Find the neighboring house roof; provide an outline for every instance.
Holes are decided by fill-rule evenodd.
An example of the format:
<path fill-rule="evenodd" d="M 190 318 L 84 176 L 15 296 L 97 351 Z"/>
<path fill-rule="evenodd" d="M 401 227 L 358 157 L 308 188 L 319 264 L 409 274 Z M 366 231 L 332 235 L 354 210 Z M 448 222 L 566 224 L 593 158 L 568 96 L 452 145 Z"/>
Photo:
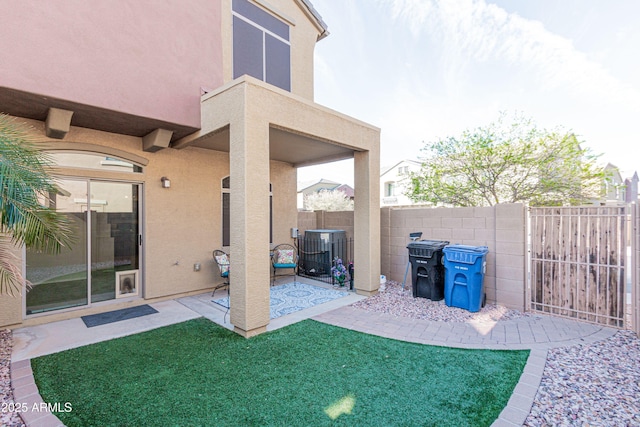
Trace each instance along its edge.
<path fill-rule="evenodd" d="M 612 174 L 609 176 L 614 182 L 618 183 L 622 183 L 623 181 L 619 168 L 611 163 L 609 163 L 604 167 L 604 171 Z"/>
<path fill-rule="evenodd" d="M 419 167 L 423 164 L 421 162 L 413 160 L 406 159 L 400 161 L 396 163 L 391 166 L 389 166 L 381 168 L 381 176 L 385 175 L 385 174 L 399 166 L 400 164 L 405 163 L 411 164 Z"/>
<path fill-rule="evenodd" d="M 309 181 L 298 183 L 298 192 L 303 192 L 312 189 L 312 187 L 317 187 L 314 189 L 323 188 L 328 188 L 333 189 L 341 185 L 337 182 L 326 179 L 321 179 L 319 180 Z"/>
<path fill-rule="evenodd" d="M 355 190 L 350 186 L 346 184 L 343 184 L 333 190 L 336 191 L 340 191 L 344 193 L 347 197 L 352 198 L 353 198 L 355 194 Z"/>

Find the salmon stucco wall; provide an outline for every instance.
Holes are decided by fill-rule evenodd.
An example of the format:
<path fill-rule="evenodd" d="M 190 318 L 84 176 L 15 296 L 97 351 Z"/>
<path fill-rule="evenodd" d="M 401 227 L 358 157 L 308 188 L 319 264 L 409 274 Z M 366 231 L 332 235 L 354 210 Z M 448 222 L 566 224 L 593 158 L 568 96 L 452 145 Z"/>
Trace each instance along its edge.
<path fill-rule="evenodd" d="M 115 2 L 102 0 L 91 1 L 61 0 L 46 2 L 35 0 L 21 0 L 4 5 L 0 22 L 0 47 L 6 60 L 0 61 L 0 86 L 22 91 L 198 128 L 200 127 L 200 87 L 215 88 L 222 84 L 221 0 L 191 0 L 187 2 L 124 1 Z"/>

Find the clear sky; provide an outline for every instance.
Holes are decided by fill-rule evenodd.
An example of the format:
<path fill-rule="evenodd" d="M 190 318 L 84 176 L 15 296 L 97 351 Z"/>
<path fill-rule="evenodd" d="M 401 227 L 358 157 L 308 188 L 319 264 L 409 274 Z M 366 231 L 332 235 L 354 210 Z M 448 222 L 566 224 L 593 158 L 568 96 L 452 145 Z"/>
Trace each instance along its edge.
<path fill-rule="evenodd" d="M 576 134 L 593 152 L 603 154 L 599 161 L 619 166 L 625 178 L 640 170 L 640 0 L 310 0 L 329 27 L 330 35 L 315 46 L 315 102 L 382 128 L 381 147 L 382 167 L 406 158 L 417 159 L 424 141 L 460 135 L 463 130 L 485 125 L 498 118 L 500 112 L 520 112 L 531 118 L 542 128 L 561 127 Z M 353 185 L 353 166 L 350 160 L 326 166 L 299 169 L 299 181 L 325 178 Z"/>

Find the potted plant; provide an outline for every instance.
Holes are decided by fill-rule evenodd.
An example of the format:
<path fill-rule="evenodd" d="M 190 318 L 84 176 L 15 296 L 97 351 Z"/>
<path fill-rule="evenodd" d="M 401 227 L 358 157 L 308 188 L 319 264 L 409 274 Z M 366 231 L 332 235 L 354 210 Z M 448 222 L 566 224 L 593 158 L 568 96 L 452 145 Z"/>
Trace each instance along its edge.
<path fill-rule="evenodd" d="M 338 283 L 340 287 L 344 287 L 344 284 L 347 278 L 347 269 L 344 265 L 342 260 L 340 258 L 336 257 L 333 262 L 334 265 L 331 269 L 331 273 L 334 280 Z"/>

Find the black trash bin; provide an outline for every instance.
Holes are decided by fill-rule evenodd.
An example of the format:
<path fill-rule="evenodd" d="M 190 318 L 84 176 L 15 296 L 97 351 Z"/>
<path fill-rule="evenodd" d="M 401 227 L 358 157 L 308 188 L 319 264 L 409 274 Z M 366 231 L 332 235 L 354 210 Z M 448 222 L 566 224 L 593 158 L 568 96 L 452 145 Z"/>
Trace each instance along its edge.
<path fill-rule="evenodd" d="M 434 301 L 438 301 L 444 299 L 444 267 L 442 261 L 444 247 L 450 243 L 446 241 L 422 240 L 420 241 L 412 242 L 408 244 L 409 257 L 412 267 L 412 271 L 413 297 L 421 297 L 430 299 Z"/>

